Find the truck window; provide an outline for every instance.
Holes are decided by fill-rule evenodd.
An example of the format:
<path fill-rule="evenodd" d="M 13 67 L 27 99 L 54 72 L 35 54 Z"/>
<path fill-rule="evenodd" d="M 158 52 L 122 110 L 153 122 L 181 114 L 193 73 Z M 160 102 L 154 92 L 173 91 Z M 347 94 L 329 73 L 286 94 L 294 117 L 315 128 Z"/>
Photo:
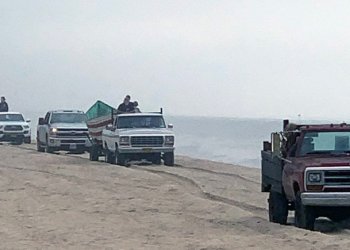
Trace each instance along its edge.
<path fill-rule="evenodd" d="M 59 123 L 86 123 L 87 119 L 86 115 L 82 113 L 53 113 L 51 116 L 50 124 Z"/>
<path fill-rule="evenodd" d="M 126 128 L 166 128 L 165 123 L 163 117 L 159 116 L 127 116 L 123 117 L 118 117 L 117 124 L 117 128 L 121 129 Z"/>
<path fill-rule="evenodd" d="M 24 121 L 24 119 L 22 115 L 20 114 L 0 114 L 0 121 L 3 122 L 20 122 Z"/>
<path fill-rule="evenodd" d="M 46 115 L 44 120 L 45 124 L 48 124 L 49 122 L 50 114 L 49 111 Z"/>
<path fill-rule="evenodd" d="M 340 131 L 336 132 L 309 132 L 305 133 L 301 147 L 300 152 L 301 156 L 312 154 L 323 154 L 342 153 L 346 153 L 350 152 L 350 131 Z"/>

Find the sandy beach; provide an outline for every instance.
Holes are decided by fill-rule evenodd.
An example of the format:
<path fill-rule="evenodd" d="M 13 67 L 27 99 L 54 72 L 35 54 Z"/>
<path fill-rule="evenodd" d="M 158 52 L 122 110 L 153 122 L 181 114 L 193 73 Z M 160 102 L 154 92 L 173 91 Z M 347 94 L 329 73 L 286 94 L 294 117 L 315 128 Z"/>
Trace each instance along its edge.
<path fill-rule="evenodd" d="M 86 155 L 58 155 L 35 152 L 35 145 L 13 146 L 0 144 L 0 229 L 1 249 L 204 249 L 208 250 L 223 249 L 350 249 L 350 223 L 336 224 L 325 219 L 317 220 L 315 233 L 294 228 L 292 215 L 288 227 L 267 222 L 267 195 L 260 192 L 260 172 L 258 168 L 249 168 L 177 156 L 177 167 L 137 165 L 126 168 L 101 162 L 95 163 L 88 160 Z"/>

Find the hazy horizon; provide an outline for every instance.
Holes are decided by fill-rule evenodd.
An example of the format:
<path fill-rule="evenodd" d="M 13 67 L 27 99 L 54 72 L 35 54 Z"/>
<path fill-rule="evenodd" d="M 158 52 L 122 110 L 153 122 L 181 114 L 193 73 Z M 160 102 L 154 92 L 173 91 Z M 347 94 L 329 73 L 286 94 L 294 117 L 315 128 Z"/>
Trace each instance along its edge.
<path fill-rule="evenodd" d="M 118 105 L 126 94 L 139 101 L 141 110 L 157 110 L 162 106 L 169 115 L 275 119 L 286 118 L 298 119 L 298 113 L 304 119 L 337 119 L 346 120 L 350 77 L 346 70 L 350 67 L 350 15 L 350 1 L 294 1 L 290 2 L 249 0 L 245 1 L 198 1 L 142 0 L 48 1 L 5 0 L 0 2 L 0 31 L 2 35 L 0 42 L 0 95 L 6 96 L 12 110 L 43 113 L 51 109 L 73 108 L 86 110 L 97 100 L 102 100 L 114 106 Z"/>

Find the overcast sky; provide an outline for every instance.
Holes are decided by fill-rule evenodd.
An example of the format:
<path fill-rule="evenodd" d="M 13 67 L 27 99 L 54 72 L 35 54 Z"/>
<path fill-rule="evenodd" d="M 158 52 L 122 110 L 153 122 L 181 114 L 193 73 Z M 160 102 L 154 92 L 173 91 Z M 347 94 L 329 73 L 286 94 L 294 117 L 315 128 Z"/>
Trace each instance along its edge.
<path fill-rule="evenodd" d="M 64 108 L 77 108 L 87 110 L 98 98 L 112 105 L 119 104 L 125 94 L 130 94 L 134 100 L 138 100 L 142 110 L 154 110 L 163 106 L 168 114 L 179 115 L 224 116 L 235 117 L 296 117 L 299 113 L 305 118 L 350 118 L 350 1 L 311 1 L 217 0 L 157 0 L 118 0 L 102 1 L 54 0 L 31 1 L 1 0 L 0 5 L 0 96 L 5 94 L 12 109 L 25 112 L 44 112 L 49 109 Z"/>

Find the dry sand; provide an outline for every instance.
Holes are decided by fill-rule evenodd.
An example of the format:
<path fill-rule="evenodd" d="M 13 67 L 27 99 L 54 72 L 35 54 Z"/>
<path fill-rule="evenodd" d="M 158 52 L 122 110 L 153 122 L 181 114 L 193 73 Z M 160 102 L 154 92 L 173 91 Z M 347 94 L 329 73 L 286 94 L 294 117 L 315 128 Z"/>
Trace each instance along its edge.
<path fill-rule="evenodd" d="M 133 166 L 128 168 L 102 163 L 94 163 L 79 155 L 56 155 L 36 152 L 33 146 L 18 146 L 0 145 L 0 249 L 167 249 L 333 249 L 350 249 L 350 223 L 336 224 L 324 219 L 317 222 L 317 231 L 313 232 L 297 229 L 293 225 L 285 226 L 269 223 L 266 219 L 267 195 L 260 192 L 260 170 L 178 156 L 176 167 L 154 166 Z"/>

